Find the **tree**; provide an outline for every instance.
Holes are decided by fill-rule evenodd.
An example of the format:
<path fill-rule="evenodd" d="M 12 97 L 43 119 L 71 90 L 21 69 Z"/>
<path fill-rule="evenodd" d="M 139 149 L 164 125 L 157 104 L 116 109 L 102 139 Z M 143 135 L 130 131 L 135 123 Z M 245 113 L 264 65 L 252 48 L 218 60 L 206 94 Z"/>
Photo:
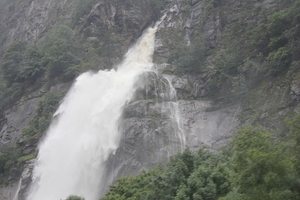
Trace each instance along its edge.
<path fill-rule="evenodd" d="M 53 114 L 58 107 L 60 101 L 63 95 L 64 94 L 60 92 L 58 93 L 49 92 L 44 95 L 44 96 L 39 103 L 38 107 L 36 111 L 36 115 L 35 116 L 28 126 L 22 131 L 23 133 L 22 137 L 29 138 L 34 135 L 38 134 L 42 134 L 49 127 Z"/>
<path fill-rule="evenodd" d="M 178 73 L 191 73 L 200 72 L 204 69 L 205 57 L 205 47 L 202 42 L 203 41 L 198 40 L 194 41 L 193 41 L 191 45 L 189 46 L 180 43 L 176 45 L 176 47 L 172 50 L 169 58 L 169 62 L 177 66 L 178 67 L 177 72 Z"/>
<path fill-rule="evenodd" d="M 59 25 L 57 29 L 53 31 L 48 33 L 45 39 L 45 43 L 44 48 L 46 54 L 47 72 L 48 77 L 52 79 L 58 77 L 62 78 L 64 80 L 70 80 L 79 74 L 79 66 L 81 62 L 79 58 L 79 47 L 78 43 L 74 39 L 74 31 L 68 27 L 63 25 Z"/>
<path fill-rule="evenodd" d="M 86 200 L 82 197 L 74 195 L 70 195 L 69 198 L 68 196 L 66 200 Z"/>
<path fill-rule="evenodd" d="M 10 46 L 4 54 L 3 59 L 1 66 L 1 70 L 4 78 L 6 81 L 8 86 L 10 86 L 13 82 L 18 81 L 18 75 L 22 67 L 23 63 L 23 54 L 26 48 L 27 43 L 24 41 L 16 41 Z"/>
<path fill-rule="evenodd" d="M 20 149 L 14 146 L 8 146 L 4 148 L 0 151 L 0 176 L 5 173 L 5 172 L 10 170 L 12 166 L 16 163 L 18 158 L 21 156 L 21 152 Z"/>
<path fill-rule="evenodd" d="M 150 188 L 150 192 L 147 199 L 158 199 L 173 200 L 176 196 L 177 192 L 181 185 L 182 184 L 186 184 L 187 182 L 187 178 L 188 178 L 190 174 L 189 170 L 187 166 L 183 160 L 183 158 L 181 154 L 176 154 L 178 155 L 173 156 L 168 163 L 166 168 L 163 172 L 163 173 L 155 175 L 152 180 L 149 186 Z"/>
<path fill-rule="evenodd" d="M 159 169 L 155 169 L 148 172 L 143 172 L 137 176 L 135 177 L 126 177 L 122 178 L 117 181 L 116 185 L 111 186 L 110 189 L 106 195 L 102 200 L 126 200 L 130 199 L 131 200 L 148 199 L 149 193 L 150 193 L 149 189 L 149 185 L 155 174 L 160 174 L 160 170 Z"/>
<path fill-rule="evenodd" d="M 234 186 L 238 189 L 238 193 L 245 195 L 250 199 L 272 200 L 275 199 L 295 199 L 296 195 L 292 190 L 293 180 L 291 175 L 293 172 L 293 163 L 291 157 L 286 154 L 282 145 L 273 141 L 270 133 L 259 128 L 252 127 L 248 127 L 241 130 L 235 135 L 231 144 L 234 150 L 231 165 L 235 173 L 232 178 Z"/>
<path fill-rule="evenodd" d="M 44 54 L 41 49 L 39 49 L 36 45 L 32 45 L 34 46 L 31 46 L 25 50 L 24 55 L 23 61 L 24 63 L 18 75 L 19 79 L 22 79 L 28 81 L 33 82 L 39 78 L 44 72 L 45 71 Z"/>
<path fill-rule="evenodd" d="M 300 115 L 294 116 L 296 117 L 286 119 L 286 121 L 289 127 L 290 131 L 290 143 L 292 143 L 290 151 L 294 158 L 294 164 L 296 172 L 296 176 L 295 187 L 294 187 L 300 197 Z"/>
<path fill-rule="evenodd" d="M 221 156 L 216 155 L 209 151 L 204 149 L 200 149 L 197 154 L 193 156 L 194 164 L 194 169 L 188 178 L 186 183 L 182 182 L 182 183 L 177 193 L 175 200 L 195 200 L 197 199 L 202 200 L 206 200 L 217 199 L 222 196 L 226 195 L 231 189 L 231 185 L 229 181 L 229 169 L 222 163 L 226 160 L 220 158 Z"/>

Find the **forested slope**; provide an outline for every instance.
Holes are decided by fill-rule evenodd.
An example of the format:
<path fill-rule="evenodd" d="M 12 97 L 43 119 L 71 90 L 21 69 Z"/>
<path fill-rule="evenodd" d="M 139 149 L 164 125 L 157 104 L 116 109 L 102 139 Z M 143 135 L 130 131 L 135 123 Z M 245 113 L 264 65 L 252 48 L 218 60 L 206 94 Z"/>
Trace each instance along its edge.
<path fill-rule="evenodd" d="M 103 200 L 148 199 L 203 200 L 212 200 L 216 199 L 223 200 L 251 200 L 253 199 L 266 200 L 300 199 L 299 180 L 300 180 L 299 165 L 300 160 L 299 155 L 300 116 L 287 120 L 290 130 L 287 134 L 287 138 L 283 141 L 279 141 L 275 139 L 273 134 L 259 127 L 249 126 L 238 131 L 229 145 L 217 153 L 212 152 L 206 149 L 201 149 L 196 152 L 192 152 L 188 149 L 178 155 L 172 156 L 169 162 L 165 165 L 156 168 L 147 172 L 143 172 L 135 177 L 120 178 L 116 184 L 112 186 Z"/>

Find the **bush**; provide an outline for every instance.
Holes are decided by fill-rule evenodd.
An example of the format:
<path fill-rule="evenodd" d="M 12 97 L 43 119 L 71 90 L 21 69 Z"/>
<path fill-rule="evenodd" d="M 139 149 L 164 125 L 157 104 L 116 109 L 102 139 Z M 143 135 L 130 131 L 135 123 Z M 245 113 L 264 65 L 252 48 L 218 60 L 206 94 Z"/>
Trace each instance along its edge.
<path fill-rule="evenodd" d="M 245 194 L 250 199 L 295 199 L 296 194 L 292 191 L 293 183 L 292 172 L 293 174 L 293 156 L 287 154 L 284 150 L 282 144 L 273 141 L 271 133 L 265 131 L 258 127 L 246 127 L 248 128 L 241 129 L 234 137 L 231 143 L 233 148 L 232 167 L 235 173 L 232 177 L 233 183 L 241 194 Z"/>
<path fill-rule="evenodd" d="M 0 92 L 2 92 L 0 96 L 0 106 L 2 109 L 6 109 L 7 107 L 11 105 L 19 99 L 21 98 L 24 93 L 24 88 L 23 84 L 19 83 L 11 83 L 13 84 L 9 87 L 4 86 L 2 89 L 4 89 Z"/>
<path fill-rule="evenodd" d="M 25 51 L 27 43 L 24 41 L 16 41 L 10 46 L 4 54 L 2 63 L 1 64 L 1 69 L 3 76 L 3 77 L 6 81 L 8 86 L 10 86 L 13 82 L 18 81 L 19 81 L 19 77 L 18 76 L 23 64 L 23 54 Z"/>
<path fill-rule="evenodd" d="M 68 81 L 78 75 L 79 71 L 79 66 L 81 62 L 79 58 L 79 45 L 74 40 L 74 33 L 69 27 L 61 25 L 55 30 L 47 34 L 44 47 L 46 55 L 47 69 L 47 74 L 50 79 L 58 78 L 62 78 L 64 81 Z"/>
<path fill-rule="evenodd" d="M 73 195 L 70 195 L 69 198 L 68 196 L 66 200 L 86 200 L 82 197 Z"/>
<path fill-rule="evenodd" d="M 290 49 L 287 47 L 282 47 L 277 50 L 270 53 L 266 59 L 265 65 L 267 70 L 268 74 L 273 75 L 277 75 L 289 68 L 292 62 L 292 54 L 290 53 Z"/>
<path fill-rule="evenodd" d="M 222 164 L 226 161 L 220 155 L 220 157 L 208 151 L 200 149 L 198 153 L 193 153 L 187 148 L 183 153 L 172 156 L 164 169 L 157 169 L 139 174 L 137 177 L 129 177 L 118 180 L 116 185 L 111 186 L 110 189 L 106 195 L 102 200 L 129 199 L 154 199 L 175 200 L 202 199 L 218 199 L 218 197 L 224 196 L 231 188 L 228 178 L 229 176 L 227 167 Z"/>
<path fill-rule="evenodd" d="M 183 44 L 178 44 L 171 53 L 169 58 L 169 62 L 172 64 L 177 66 L 176 73 L 182 74 L 187 73 L 189 74 L 194 73 L 198 73 L 204 70 L 205 60 L 205 48 L 202 42 L 200 41 L 195 41 L 189 46 L 187 46 Z"/>
<path fill-rule="evenodd" d="M 10 170 L 12 166 L 16 163 L 18 158 L 19 158 L 21 154 L 21 150 L 19 148 L 12 146 L 8 146 L 6 147 L 0 151 L 0 175 L 4 175 L 2 174 Z"/>
<path fill-rule="evenodd" d="M 39 103 L 39 105 L 34 118 L 30 123 L 23 131 L 23 137 L 28 138 L 29 138 L 37 134 L 41 134 L 46 131 L 49 126 L 54 112 L 55 112 L 59 105 L 59 103 L 63 95 L 62 93 L 56 93 L 48 92 L 50 93 L 45 94 L 43 98 Z"/>
<path fill-rule="evenodd" d="M 32 83 L 36 81 L 45 71 L 44 54 L 41 49 L 40 50 L 37 46 L 33 45 L 26 49 L 26 50 L 24 54 L 23 62 L 24 62 L 23 66 L 20 70 L 19 75 L 18 73 L 18 78 L 22 80 L 28 81 Z"/>
<path fill-rule="evenodd" d="M 86 0 L 84 1 L 80 0 L 76 0 L 75 3 L 74 9 L 72 13 L 71 22 L 71 26 L 74 27 L 80 22 L 80 20 L 82 17 L 90 12 L 93 6 L 96 1 L 97 0 Z"/>
<path fill-rule="evenodd" d="M 163 10 L 164 9 L 166 4 L 167 4 L 167 0 L 149 0 L 149 3 L 152 9 L 155 13 L 157 15 L 159 15 L 161 10 Z"/>

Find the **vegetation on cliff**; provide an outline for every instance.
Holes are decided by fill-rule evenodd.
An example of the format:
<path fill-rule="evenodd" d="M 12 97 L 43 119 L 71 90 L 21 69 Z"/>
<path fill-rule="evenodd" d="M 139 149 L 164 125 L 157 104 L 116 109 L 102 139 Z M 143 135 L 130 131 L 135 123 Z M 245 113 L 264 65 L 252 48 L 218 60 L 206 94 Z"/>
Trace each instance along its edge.
<path fill-rule="evenodd" d="M 299 165 L 300 160 L 299 151 L 300 115 L 288 120 L 289 128 L 288 138 L 282 142 L 271 133 L 259 127 L 247 127 L 240 130 L 235 134 L 231 143 L 225 148 L 217 153 L 210 152 L 209 150 L 201 149 L 197 152 L 192 152 L 188 149 L 183 152 L 172 157 L 166 166 L 142 173 L 135 177 L 128 177 L 119 179 L 116 184 L 112 186 L 103 200 L 147 199 L 204 200 L 248 200 L 252 199 L 265 200 L 288 199 L 293 200 L 300 199 L 299 180 L 300 180 Z"/>
<path fill-rule="evenodd" d="M 261 128 L 249 127 L 239 131 L 227 149 L 218 153 L 214 153 L 204 150 L 195 153 L 188 150 L 171 158 L 170 162 L 165 166 L 133 177 L 120 179 L 104 198 L 105 200 L 120 199 L 174 199 L 178 200 L 189 199 L 299 199 L 300 162 L 299 153 L 300 143 L 299 128 L 300 120 L 299 116 L 288 120 L 290 131 L 285 138 L 278 138 L 278 135 L 270 133 Z M 167 60 L 176 67 L 174 72 L 178 75 L 207 73 L 210 77 L 207 82 L 211 98 L 223 95 L 230 96 L 237 94 L 244 95 L 246 91 L 258 85 L 262 80 L 287 75 L 292 81 L 299 72 L 300 58 L 300 2 L 289 0 L 281 1 L 277 0 L 279 7 L 271 11 L 260 6 L 253 9 L 253 1 L 239 1 L 246 4 L 235 11 L 243 16 L 223 27 L 222 36 L 215 47 L 207 46 L 201 31 L 196 31 L 192 36 L 191 45 L 187 46 L 183 40 L 172 41 L 172 50 Z M 46 84 L 51 85 L 72 80 L 81 72 L 89 69 L 98 70 L 100 63 L 108 66 L 116 55 L 120 44 L 126 46 L 119 27 L 115 26 L 111 29 L 96 30 L 92 35 L 89 31 L 83 32 L 79 22 L 85 20 L 95 1 L 91 0 L 85 2 L 77 0 L 70 21 L 61 23 L 48 32 L 42 41 L 29 43 L 22 40 L 16 41 L 4 50 L 0 65 L 1 70 L 0 81 L 0 110 L 1 114 L 23 96 Z M 22 145 L 32 142 L 37 143 L 38 139 L 47 128 L 53 113 L 63 95 L 47 93 L 41 101 L 37 111 L 36 116 L 27 128 L 23 130 L 22 142 L 14 146 L 3 148 L 0 153 L 0 177 L 3 181 L 15 167 L 21 168 L 26 161 L 35 157 L 36 152 L 25 155 L 22 152 Z M 234 12 L 229 0 L 205 0 L 207 11 L 217 13 Z M 158 14 L 169 1 L 147 0 L 150 7 Z M 0 1 L 0 5 L 5 5 L 8 11 L 14 10 L 14 4 L 7 1 Z M 185 1 L 187 11 L 192 5 L 192 1 Z M 4 43 L 6 37 L 2 35 L 0 39 L 0 44 Z M 4 7 L 0 7 L 0 13 L 4 12 Z M 255 13 L 255 17 L 251 18 L 251 12 Z M 70 200 L 78 197 L 70 196 Z"/>
<path fill-rule="evenodd" d="M 279 6 L 272 9 L 267 9 L 262 6 L 255 6 L 253 1 L 240 1 L 241 6 L 237 7 L 227 0 L 221 1 L 204 1 L 206 12 L 213 13 L 220 18 L 219 20 L 222 36 L 215 47 L 207 46 L 207 38 L 204 38 L 200 31 L 194 31 L 191 36 L 191 45 L 187 46 L 179 40 L 172 42 L 171 54 L 168 61 L 177 67 L 176 72 L 180 74 L 188 74 L 207 73 L 211 77 L 207 83 L 210 88 L 210 95 L 216 97 L 227 94 L 229 96 L 239 94 L 245 94 L 247 90 L 256 86 L 262 80 L 282 75 L 288 73 L 292 76 L 299 68 L 299 54 L 300 50 L 299 46 L 300 24 L 299 17 L 300 9 L 300 5 L 298 1 L 273 1 Z M 228 15 L 235 13 L 239 18 L 228 22 Z M 227 18 L 223 13 L 227 13 Z"/>

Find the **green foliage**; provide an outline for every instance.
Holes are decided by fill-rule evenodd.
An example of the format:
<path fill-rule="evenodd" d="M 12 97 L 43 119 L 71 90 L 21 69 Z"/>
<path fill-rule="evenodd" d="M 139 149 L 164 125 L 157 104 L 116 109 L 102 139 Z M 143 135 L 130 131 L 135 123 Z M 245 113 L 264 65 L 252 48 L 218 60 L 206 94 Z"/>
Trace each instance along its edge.
<path fill-rule="evenodd" d="M 71 80 L 79 74 L 79 67 L 81 62 L 79 58 L 79 44 L 75 41 L 74 36 L 74 31 L 68 27 L 63 25 L 59 25 L 56 29 L 52 31 L 47 34 L 45 40 L 44 49 L 46 56 L 47 70 L 47 74 L 50 79 L 53 79 L 57 77 L 65 81 Z"/>
<path fill-rule="evenodd" d="M 88 0 L 84 1 L 80 0 L 77 0 L 73 3 L 75 3 L 74 9 L 72 13 L 71 22 L 71 26 L 74 27 L 79 23 L 81 18 L 85 15 L 89 13 L 93 6 L 96 1 L 97 0 Z"/>
<path fill-rule="evenodd" d="M 119 200 L 132 199 L 130 200 L 146 199 L 149 192 L 149 187 L 148 189 L 149 184 L 153 178 L 154 175 L 160 173 L 160 170 L 156 169 L 157 170 L 150 171 L 146 173 L 144 172 L 133 178 L 134 177 L 123 178 L 117 181 L 117 184 L 110 187 L 110 189 L 106 196 L 102 199 L 105 200 Z"/>
<path fill-rule="evenodd" d="M 217 199 L 222 196 L 226 195 L 231 189 L 230 183 L 228 179 L 229 177 L 229 169 L 223 164 L 227 161 L 225 158 L 218 155 L 212 154 L 211 152 L 201 149 L 200 149 L 193 159 L 194 165 L 194 169 L 188 178 L 186 183 L 181 185 L 178 191 L 175 200 L 192 199 Z"/>
<path fill-rule="evenodd" d="M 2 77 L 0 77 L 1 86 L 0 101 L 0 109 L 4 109 L 11 105 L 21 97 L 25 92 L 27 87 L 33 85 L 43 74 L 45 70 L 45 65 L 43 62 L 44 56 L 42 51 L 37 47 L 33 45 L 28 47 L 26 41 L 16 41 L 8 48 L 4 54 L 2 62 L 0 65 L 1 67 L 1 73 Z"/>
<path fill-rule="evenodd" d="M 19 162 L 24 162 L 30 160 L 31 160 L 37 157 L 37 152 L 36 152 L 23 156 L 20 157 L 16 160 Z"/>
<path fill-rule="evenodd" d="M 292 64 L 300 60 L 300 14 L 300 5 L 299 1 L 277 2 L 280 9 L 276 10 L 266 10 L 262 7 L 254 8 L 252 1 L 242 1 L 246 6 L 238 8 L 239 19 L 228 23 L 226 19 L 222 20 L 222 13 L 227 13 L 236 12 L 230 2 L 225 0 L 211 0 L 206 2 L 207 6 L 207 12 L 216 12 L 220 13 L 220 23 L 224 24 L 224 29 L 222 29 L 222 37 L 215 40 L 216 46 L 204 49 L 201 37 L 196 33 L 191 35 L 192 41 L 189 47 L 180 43 L 172 47 L 171 53 L 169 57 L 169 62 L 174 65 L 178 66 L 174 73 L 185 74 L 185 73 L 194 74 L 205 72 L 208 76 L 206 84 L 209 88 L 209 95 L 212 97 L 218 97 L 225 96 L 225 100 L 235 95 L 242 97 L 247 90 L 253 87 L 261 81 L 288 72 L 291 68 Z M 201 46 L 197 50 L 193 50 L 193 46 Z M 197 31 L 201 32 L 201 28 Z"/>
<path fill-rule="evenodd" d="M 236 52 L 233 48 L 235 47 L 229 47 L 226 49 L 222 50 L 218 52 L 215 58 L 215 66 L 217 70 L 222 71 L 226 74 L 230 76 L 233 76 L 237 74 L 237 70 L 240 65 L 242 61 L 240 57 L 238 52 Z"/>
<path fill-rule="evenodd" d="M 22 67 L 23 63 L 23 54 L 25 51 L 27 43 L 24 41 L 16 41 L 10 46 L 4 54 L 2 63 L 1 64 L 1 71 L 3 75 L 3 77 L 6 81 L 9 86 L 15 82 L 15 81 L 19 81 L 19 79 L 18 75 Z"/>
<path fill-rule="evenodd" d="M 259 127 L 247 127 L 240 130 L 235 134 L 231 143 L 216 155 L 207 150 L 201 149 L 195 154 L 188 149 L 183 152 L 172 157 L 165 168 L 144 172 L 136 177 L 124 178 L 116 182 L 118 183 L 111 187 L 108 193 L 103 199 L 106 200 L 123 200 L 128 199 L 135 200 L 139 199 L 190 200 L 251 200 L 255 199 L 262 200 L 280 200 L 285 199 L 296 200 L 300 199 L 300 191 L 299 186 L 300 174 L 299 167 L 300 159 L 299 155 L 300 131 L 300 115 L 286 120 L 290 128 L 290 139 L 286 142 L 280 142 L 274 139 L 273 135 Z"/>
<path fill-rule="evenodd" d="M 78 196 L 74 195 L 70 195 L 69 198 L 68 196 L 66 200 L 85 200 L 85 198 Z"/>
<path fill-rule="evenodd" d="M 152 9 L 155 13 L 157 15 L 159 15 L 161 10 L 163 10 L 168 2 L 167 0 L 148 0 L 150 5 Z"/>
<path fill-rule="evenodd" d="M 20 149 L 16 147 L 12 146 L 8 146 L 6 147 L 0 151 L 0 176 L 1 178 L 4 174 L 5 173 L 9 172 L 14 164 L 16 164 L 19 157 L 20 157 L 21 153 Z"/>
<path fill-rule="evenodd" d="M 275 76 L 287 70 L 290 66 L 293 61 L 292 58 L 299 59 L 299 55 L 295 56 L 294 42 L 298 43 L 299 37 L 298 36 L 299 30 L 299 21 L 295 20 L 300 10 L 300 6 L 299 2 L 289 3 L 286 9 L 275 12 L 269 15 L 265 21 L 261 22 L 259 28 L 255 29 L 256 37 L 254 40 L 259 37 L 264 38 L 262 43 L 254 42 L 257 48 L 257 52 L 262 52 L 265 56 L 265 72 L 270 75 Z"/>
<path fill-rule="evenodd" d="M 55 29 L 50 31 L 46 34 L 44 42 L 41 48 L 33 44 L 30 46 L 24 41 L 16 41 L 5 51 L 2 62 L 0 63 L 1 73 L 3 79 L 6 85 L 5 90 L 9 91 L 13 83 L 22 83 L 24 87 L 20 89 L 24 93 L 26 88 L 35 84 L 37 80 L 41 80 L 46 71 L 48 83 L 54 79 L 58 79 L 61 81 L 70 81 L 80 73 L 81 57 L 82 57 L 79 43 L 75 39 L 75 32 L 65 25 L 58 25 Z M 86 4 L 93 4 L 95 0 L 91 0 L 90 2 L 77 1 Z M 3 101 L 10 102 L 4 97 Z M 82 8 L 80 5 L 78 8 Z"/>
<path fill-rule="evenodd" d="M 20 70 L 19 74 L 18 75 L 19 79 L 23 80 L 27 80 L 31 82 L 35 82 L 45 71 L 44 54 L 37 46 L 33 45 L 26 49 L 25 54 L 24 52 L 23 66 Z"/>
<path fill-rule="evenodd" d="M 169 62 L 172 64 L 177 66 L 176 73 L 181 74 L 183 74 L 188 73 L 186 74 L 197 73 L 201 72 L 204 70 L 205 58 L 205 48 L 202 42 L 198 41 L 195 42 L 194 42 L 189 46 L 187 46 L 183 44 L 178 44 L 171 52 L 171 54 L 169 58 Z"/>
<path fill-rule="evenodd" d="M 228 171 L 225 166 L 220 165 L 217 167 L 211 168 L 201 165 L 189 176 L 187 183 L 187 185 L 181 186 L 180 191 L 178 191 L 178 194 L 175 199 L 177 200 L 186 199 L 217 199 L 218 197 L 226 195 L 230 190 L 230 184 L 228 180 L 229 175 Z M 184 198 L 181 197 L 184 193 Z"/>
<path fill-rule="evenodd" d="M 160 175 L 155 177 L 150 187 L 152 191 L 149 196 L 150 197 L 149 199 L 173 199 L 176 195 L 177 191 L 182 183 L 186 183 L 187 179 L 188 178 L 190 174 L 188 169 L 186 165 L 182 159 L 181 155 L 177 155 L 177 156 L 172 157 L 170 161 L 167 165 L 166 170 Z"/>
<path fill-rule="evenodd" d="M 281 47 L 275 51 L 271 52 L 266 59 L 266 63 L 265 61 L 266 67 L 267 72 L 272 75 L 277 75 L 279 74 L 290 66 L 292 61 L 291 58 L 292 56 L 288 47 Z"/>
<path fill-rule="evenodd" d="M 293 199 L 297 196 L 293 190 L 293 180 L 292 176 L 294 168 L 291 155 L 290 157 L 284 150 L 282 144 L 274 142 L 270 133 L 263 130 L 261 128 L 247 127 L 238 132 L 233 139 L 232 144 L 234 151 L 231 164 L 235 173 L 232 178 L 234 186 L 237 188 L 239 193 L 245 195 L 250 199 L 272 200 L 275 199 Z"/>
<path fill-rule="evenodd" d="M 225 160 L 205 150 L 201 150 L 196 154 L 187 149 L 182 154 L 174 155 L 164 169 L 157 169 L 143 173 L 134 178 L 131 177 L 118 180 L 116 185 L 112 186 L 111 187 L 108 193 L 102 200 L 121 200 L 130 199 L 134 200 L 143 199 L 165 199 L 163 200 L 174 199 L 178 200 L 185 199 L 216 199 L 220 196 L 224 196 L 228 191 L 230 187 L 226 166 L 222 164 Z"/>
<path fill-rule="evenodd" d="M 46 94 L 45 94 L 43 98 L 39 103 L 39 105 L 34 118 L 30 123 L 28 127 L 26 127 L 23 131 L 23 135 L 22 137 L 28 138 L 28 139 L 37 134 L 40 136 L 42 133 L 46 131 L 50 124 L 53 114 L 58 107 L 58 106 L 63 94 L 61 93 L 54 93 L 50 92 Z"/>
<path fill-rule="evenodd" d="M 20 83 L 13 83 L 10 87 L 2 86 L 2 89 L 0 95 L 1 100 L 0 105 L 0 107 L 2 110 L 7 108 L 10 104 L 11 105 L 17 100 L 24 94 L 23 87 L 24 86 Z"/>
<path fill-rule="evenodd" d="M 293 143 L 292 150 L 293 154 L 296 156 L 294 161 L 298 176 L 300 179 L 300 115 L 294 116 L 296 117 L 286 119 L 286 121 L 289 127 L 291 133 L 290 138 L 291 142 Z M 300 194 L 300 191 L 299 192 Z"/>

